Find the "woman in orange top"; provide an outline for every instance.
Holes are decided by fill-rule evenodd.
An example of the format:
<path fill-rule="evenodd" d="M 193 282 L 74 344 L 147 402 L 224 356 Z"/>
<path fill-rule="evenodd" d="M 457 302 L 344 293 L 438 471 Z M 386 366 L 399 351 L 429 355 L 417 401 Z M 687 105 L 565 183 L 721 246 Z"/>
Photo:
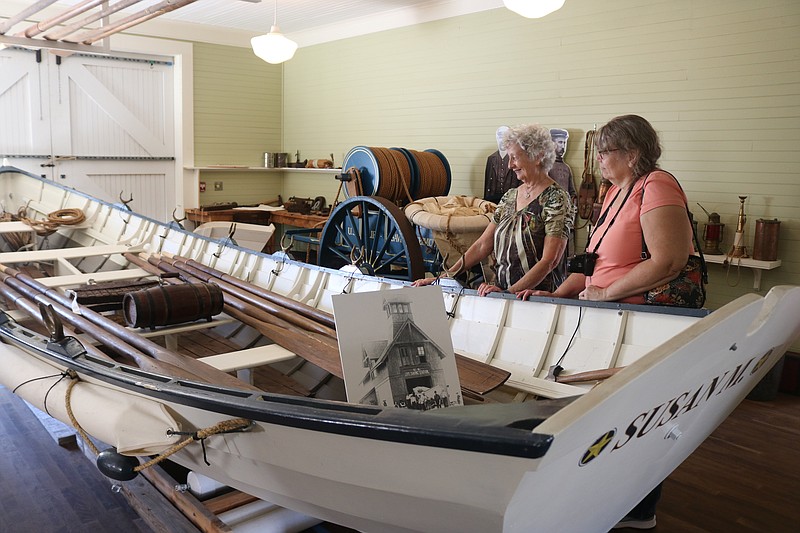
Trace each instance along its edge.
<path fill-rule="evenodd" d="M 596 254 L 593 271 L 574 272 L 552 293 L 538 292 L 534 294 L 597 301 L 618 301 L 630 303 L 644 303 L 644 293 L 676 278 L 693 252 L 691 223 L 687 214 L 686 197 L 674 177 L 656 166 L 661 153 L 658 135 L 649 122 L 640 116 L 624 115 L 613 119 L 599 129 L 597 136 L 598 160 L 603 176 L 613 184 L 606 195 L 598 222 L 592 231 L 586 250 L 588 254 Z M 649 253 L 643 255 L 643 240 Z"/>
<path fill-rule="evenodd" d="M 675 177 L 657 167 L 661 151 L 658 135 L 649 122 L 640 116 L 624 115 L 613 119 L 599 129 L 597 136 L 598 160 L 603 176 L 613 184 L 606 194 L 598 221 L 591 233 L 586 249 L 587 255 L 594 258 L 593 264 L 573 273 L 552 293 L 537 291 L 533 294 L 598 301 L 618 301 L 632 303 L 644 303 L 644 292 L 677 278 L 693 251 L 693 231 L 687 212 L 687 199 Z M 660 483 L 613 528 L 652 529 L 656 524 L 655 510 L 662 491 Z M 648 254 L 644 253 L 645 242 Z"/>

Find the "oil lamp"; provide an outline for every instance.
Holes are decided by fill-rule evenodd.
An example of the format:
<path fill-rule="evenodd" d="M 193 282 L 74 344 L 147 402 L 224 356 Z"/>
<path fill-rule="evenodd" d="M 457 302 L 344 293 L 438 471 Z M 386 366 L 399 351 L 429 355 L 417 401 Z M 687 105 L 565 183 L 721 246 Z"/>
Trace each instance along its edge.
<path fill-rule="evenodd" d="M 720 215 L 715 212 L 709 213 L 700 203 L 696 204 L 701 207 L 708 217 L 708 222 L 704 225 L 703 236 L 704 242 L 703 253 L 711 255 L 723 255 L 720 246 L 723 239 L 725 224 L 720 222 Z"/>

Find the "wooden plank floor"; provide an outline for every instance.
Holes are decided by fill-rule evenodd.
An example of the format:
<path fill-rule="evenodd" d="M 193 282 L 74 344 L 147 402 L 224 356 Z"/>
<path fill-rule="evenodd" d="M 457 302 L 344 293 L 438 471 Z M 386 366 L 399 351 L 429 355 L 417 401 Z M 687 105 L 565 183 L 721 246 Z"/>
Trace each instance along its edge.
<path fill-rule="evenodd" d="M 800 530 L 800 396 L 779 394 L 775 401 L 760 402 L 745 400 L 723 424 L 665 481 L 662 498 L 657 511 L 658 532 L 794 533 Z"/>
<path fill-rule="evenodd" d="M 149 528 L 129 506 L 122 494 L 111 492 L 109 484 L 77 446 L 71 449 L 60 448 L 24 402 L 0 385 L 0 531 L 10 533 L 26 533 L 30 532 L 51 533 L 59 532 L 128 533 L 150 532 Z"/>
<path fill-rule="evenodd" d="M 800 445 L 800 396 L 780 394 L 775 401 L 761 402 L 745 400 L 702 446 L 665 481 L 663 496 L 658 508 L 656 533 L 794 533 L 800 530 L 800 461 L 797 450 Z M 122 495 L 110 492 L 108 484 L 79 450 L 70 450 L 59 447 L 23 403 L 6 389 L 0 386 L 0 533 L 112 532 L 151 533 L 149 529 L 130 508 Z M 318 526 L 313 533 L 346 531 L 345 528 Z"/>

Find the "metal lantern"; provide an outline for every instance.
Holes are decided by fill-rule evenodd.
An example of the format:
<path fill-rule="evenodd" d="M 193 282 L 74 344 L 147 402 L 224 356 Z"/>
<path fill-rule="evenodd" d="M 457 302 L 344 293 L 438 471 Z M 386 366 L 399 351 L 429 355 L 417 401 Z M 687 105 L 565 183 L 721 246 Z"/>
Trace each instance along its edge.
<path fill-rule="evenodd" d="M 720 255 L 723 253 L 720 247 L 724 237 L 724 228 L 725 224 L 720 222 L 720 216 L 717 212 L 709 214 L 709 221 L 705 224 L 703 233 L 704 243 L 703 253 L 711 255 Z"/>
<path fill-rule="evenodd" d="M 716 255 L 722 255 L 723 253 L 720 247 L 724 237 L 724 224 L 720 222 L 720 215 L 715 212 L 709 213 L 700 203 L 696 204 L 701 207 L 708 217 L 708 222 L 704 225 L 703 236 L 704 243 L 703 250 L 703 254 Z"/>

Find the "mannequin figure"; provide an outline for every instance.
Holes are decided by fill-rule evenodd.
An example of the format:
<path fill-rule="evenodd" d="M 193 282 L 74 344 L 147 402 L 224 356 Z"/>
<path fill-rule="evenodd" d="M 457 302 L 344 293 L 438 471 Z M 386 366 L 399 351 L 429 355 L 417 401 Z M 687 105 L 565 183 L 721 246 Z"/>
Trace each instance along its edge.
<path fill-rule="evenodd" d="M 484 199 L 496 203 L 500 200 L 505 192 L 522 184 L 517 178 L 515 173 L 509 169 L 509 159 L 507 153 L 502 147 L 502 140 L 503 134 L 510 128 L 507 126 L 500 126 L 496 132 L 496 138 L 498 150 L 489 156 L 487 160 L 485 174 Z"/>
<path fill-rule="evenodd" d="M 574 203 L 577 195 L 573 181 L 573 174 L 571 168 L 563 160 L 566 150 L 569 135 L 567 130 L 563 129 L 554 128 L 549 130 L 556 147 L 556 160 L 548 175 L 567 192 Z"/>
<path fill-rule="evenodd" d="M 563 160 L 566 152 L 567 142 L 569 135 L 567 130 L 558 128 L 552 128 L 550 132 L 551 137 L 555 144 L 555 149 L 556 159 L 548 175 L 552 179 L 568 193 L 573 205 L 577 205 L 577 194 L 573 180 L 573 174 L 570 166 Z M 566 269 L 566 262 L 569 257 L 575 254 L 575 232 L 573 227 L 569 234 L 566 252 L 562 258 Z"/>

